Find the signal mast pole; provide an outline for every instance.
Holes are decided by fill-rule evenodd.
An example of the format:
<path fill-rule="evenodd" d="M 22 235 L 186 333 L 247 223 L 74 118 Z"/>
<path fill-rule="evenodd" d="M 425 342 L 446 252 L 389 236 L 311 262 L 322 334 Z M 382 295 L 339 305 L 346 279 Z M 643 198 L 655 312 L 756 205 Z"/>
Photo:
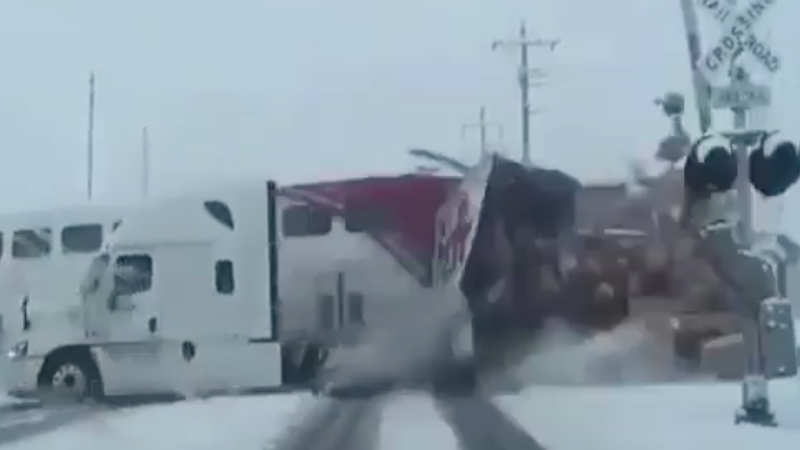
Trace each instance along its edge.
<path fill-rule="evenodd" d="M 502 125 L 491 123 L 486 120 L 486 110 L 485 106 L 481 106 L 479 111 L 478 122 L 476 123 L 469 123 L 462 125 L 461 133 L 463 139 L 467 131 L 471 129 L 479 129 L 481 157 L 489 152 L 488 135 L 489 128 L 496 128 L 502 141 L 503 129 Z"/>
<path fill-rule="evenodd" d="M 492 51 L 501 48 L 512 48 L 519 49 L 520 57 L 518 71 L 518 81 L 520 89 L 522 142 L 522 163 L 526 165 L 532 165 L 530 150 L 530 116 L 539 111 L 531 110 L 530 97 L 530 87 L 538 87 L 541 83 L 531 83 L 531 79 L 538 79 L 544 76 L 544 72 L 537 68 L 531 69 L 529 62 L 529 49 L 533 47 L 539 48 L 543 47 L 553 51 L 560 41 L 559 39 L 529 39 L 525 22 L 523 21 L 520 26 L 517 39 L 497 40 L 492 43 Z"/>

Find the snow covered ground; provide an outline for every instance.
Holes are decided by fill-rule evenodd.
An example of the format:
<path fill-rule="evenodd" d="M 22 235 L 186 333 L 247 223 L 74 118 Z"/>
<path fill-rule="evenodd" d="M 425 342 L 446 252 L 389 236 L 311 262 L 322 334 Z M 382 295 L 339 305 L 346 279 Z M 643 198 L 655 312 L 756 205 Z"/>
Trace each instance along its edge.
<path fill-rule="evenodd" d="M 589 386 L 594 381 L 586 377 L 569 386 L 545 386 L 539 364 L 558 368 L 557 372 L 547 374 L 562 380 L 565 373 L 581 373 L 580 369 L 593 358 L 604 358 L 612 349 L 625 349 L 637 341 L 636 327 L 618 329 L 610 336 L 585 342 L 571 352 L 537 353 L 534 364 L 521 364 L 518 375 L 533 385 L 517 394 L 496 397 L 496 402 L 550 450 L 586 450 L 588 443 L 593 450 L 668 450 L 698 448 L 726 450 L 752 450 L 757 447 L 772 450 L 800 450 L 800 378 L 771 382 L 771 397 L 780 427 L 775 429 L 733 424 L 733 415 L 740 399 L 738 383 L 699 382 L 676 384 L 632 384 L 616 386 Z M 309 394 L 285 394 L 272 396 L 224 397 L 122 409 L 88 411 L 72 420 L 53 419 L 54 426 L 44 425 L 30 434 L 20 428 L 20 419 L 12 415 L 0 415 L 0 450 L 58 450 L 77 446 L 84 450 L 216 450 L 223 448 L 242 450 L 263 450 L 315 400 Z M 420 393 L 397 393 L 390 398 L 383 413 L 380 435 L 380 450 L 409 450 L 419 448 L 435 448 L 439 450 L 456 450 L 458 446 L 453 433 L 439 416 L 431 397 Z M 14 440 L 2 438 L 4 426 L 23 435 Z M 27 421 L 47 419 L 32 411 Z"/>
<path fill-rule="evenodd" d="M 302 403 L 310 396 L 292 394 L 263 397 L 225 397 L 206 400 L 193 400 L 163 405 L 157 405 L 99 412 L 67 426 L 26 439 L 0 446 L 3 450 L 59 450 L 75 447 L 84 450 L 140 450 L 145 448 L 151 450 L 218 450 L 222 448 L 262 450 L 277 433 L 287 427 L 294 414 L 302 412 Z"/>
<path fill-rule="evenodd" d="M 4 406 L 20 402 L 20 400 L 12 398 L 5 394 L 0 393 L 0 409 Z"/>
<path fill-rule="evenodd" d="M 411 450 L 418 449 L 457 450 L 458 446 L 455 435 L 444 423 L 438 413 L 430 396 L 421 394 L 406 393 L 397 395 L 388 402 L 384 410 L 379 442 L 380 450 Z"/>
<path fill-rule="evenodd" d="M 532 387 L 520 395 L 501 397 L 497 399 L 498 404 L 523 425 L 547 447 L 554 450 L 585 450 L 587 442 L 591 442 L 593 449 L 621 450 L 695 448 L 708 448 L 729 450 L 763 448 L 774 450 L 787 450 L 800 448 L 800 385 L 796 379 L 772 383 L 771 395 L 780 426 L 776 429 L 733 425 L 733 414 L 739 403 L 739 384 L 715 384 L 602 387 Z"/>
<path fill-rule="evenodd" d="M 731 450 L 761 448 L 773 450 L 794 450 L 800 447 L 800 384 L 795 380 L 774 383 L 772 393 L 781 427 L 774 429 L 733 425 L 733 412 L 738 404 L 738 386 L 734 384 L 712 384 L 611 387 L 532 387 L 520 394 L 498 397 L 496 402 L 551 450 L 585 450 L 590 442 L 592 449 L 613 450 L 708 448 Z M 85 450 L 141 450 L 198 450 L 228 448 L 240 450 L 262 450 L 304 410 L 303 403 L 312 401 L 307 395 L 292 394 L 263 397 L 233 397 L 199 400 L 94 413 L 91 417 L 41 435 L 0 446 L 4 450 L 60 450 L 73 445 Z M 392 397 L 384 412 L 380 435 L 380 449 L 385 450 L 409 450 L 417 448 L 458 449 L 455 437 L 439 417 L 430 398 L 422 394 L 404 393 Z"/>

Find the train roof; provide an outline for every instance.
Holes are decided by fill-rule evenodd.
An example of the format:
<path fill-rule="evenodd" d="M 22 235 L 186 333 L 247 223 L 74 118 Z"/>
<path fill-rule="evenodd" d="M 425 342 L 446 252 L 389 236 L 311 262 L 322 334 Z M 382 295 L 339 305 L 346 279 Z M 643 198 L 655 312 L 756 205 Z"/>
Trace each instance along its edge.
<path fill-rule="evenodd" d="M 420 173 L 407 173 L 405 174 L 390 176 L 371 176 L 337 179 L 327 180 L 304 183 L 296 183 L 288 186 L 299 188 L 325 187 L 328 186 L 359 186 L 372 185 L 376 186 L 401 184 L 402 185 L 407 183 L 414 184 L 418 183 L 422 184 L 433 183 L 457 183 L 463 178 L 459 176 L 443 176 L 434 174 Z"/>

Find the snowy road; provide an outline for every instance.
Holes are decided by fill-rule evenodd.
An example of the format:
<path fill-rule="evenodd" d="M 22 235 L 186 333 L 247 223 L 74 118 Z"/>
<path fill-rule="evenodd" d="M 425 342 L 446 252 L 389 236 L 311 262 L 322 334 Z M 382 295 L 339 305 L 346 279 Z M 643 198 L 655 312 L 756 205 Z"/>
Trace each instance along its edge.
<path fill-rule="evenodd" d="M 313 412 L 286 431 L 269 447 L 273 450 L 339 450 L 343 449 L 356 450 L 371 450 L 375 448 L 377 435 L 380 425 L 380 416 L 383 400 L 379 399 L 369 400 L 343 400 L 321 399 Z"/>
<path fill-rule="evenodd" d="M 23 404 L 21 405 L 5 405 L 0 408 L 0 445 L 6 444 L 51 431 L 89 417 L 93 414 L 101 413 L 103 409 L 96 409 L 76 406 L 66 407 L 44 408 L 36 404 Z"/>
<path fill-rule="evenodd" d="M 546 450 L 534 437 L 494 404 L 491 399 L 478 397 L 467 397 L 463 398 L 440 398 L 435 402 L 444 420 L 451 428 L 462 450 L 482 450 L 486 449 L 505 450 Z"/>
<path fill-rule="evenodd" d="M 217 450 L 224 448 L 243 450 L 284 450 L 293 448 L 327 448 L 321 443 L 328 438 L 328 448 L 344 434 L 359 435 L 344 448 L 380 450 L 409 450 L 419 448 L 435 448 L 439 450 L 467 450 L 478 447 L 504 449 L 515 443 L 514 449 L 531 450 L 539 446 L 549 450 L 586 450 L 588 442 L 593 450 L 674 450 L 678 448 L 711 448 L 725 450 L 751 450 L 755 448 L 774 450 L 795 450 L 800 448 L 800 385 L 796 379 L 773 383 L 772 395 L 780 426 L 776 429 L 733 425 L 733 412 L 739 401 L 738 385 L 734 384 L 714 384 L 607 387 L 534 387 L 515 395 L 494 397 L 496 407 L 514 420 L 510 422 L 493 422 L 487 405 L 453 400 L 447 405 L 424 393 L 399 393 L 388 397 L 379 413 L 353 403 L 349 413 L 342 414 L 341 405 L 326 411 L 318 406 L 322 403 L 305 393 L 255 397 L 226 397 L 108 410 L 47 412 L 42 416 L 32 409 L 13 419 L 0 413 L 0 450 L 62 450 L 70 446 L 88 450 Z M 314 429 L 324 422 L 329 422 L 326 433 L 308 437 L 298 427 L 300 423 Z M 293 428 L 295 438 L 312 440 L 289 445 L 284 437 Z M 491 430 L 502 434 L 501 441 L 491 440 Z M 340 432 L 356 426 L 357 421 L 362 429 L 353 433 Z M 536 437 L 536 442 L 523 435 L 525 431 Z M 322 414 L 313 419 L 310 410 Z"/>

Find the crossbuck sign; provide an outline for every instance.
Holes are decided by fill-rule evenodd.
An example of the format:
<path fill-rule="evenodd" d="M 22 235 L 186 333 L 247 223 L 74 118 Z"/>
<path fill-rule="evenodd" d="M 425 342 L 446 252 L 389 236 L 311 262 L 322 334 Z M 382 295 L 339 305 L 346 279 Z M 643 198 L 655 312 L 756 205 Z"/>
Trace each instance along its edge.
<path fill-rule="evenodd" d="M 742 51 L 749 51 L 771 73 L 776 73 L 781 67 L 780 57 L 762 40 L 753 33 L 752 29 L 776 4 L 778 0 L 750 0 L 748 4 L 736 12 L 730 0 L 695 0 L 700 8 L 705 11 L 722 26 L 722 35 L 715 45 L 698 60 L 698 67 L 708 80 L 713 80 L 726 71 L 732 58 Z"/>

